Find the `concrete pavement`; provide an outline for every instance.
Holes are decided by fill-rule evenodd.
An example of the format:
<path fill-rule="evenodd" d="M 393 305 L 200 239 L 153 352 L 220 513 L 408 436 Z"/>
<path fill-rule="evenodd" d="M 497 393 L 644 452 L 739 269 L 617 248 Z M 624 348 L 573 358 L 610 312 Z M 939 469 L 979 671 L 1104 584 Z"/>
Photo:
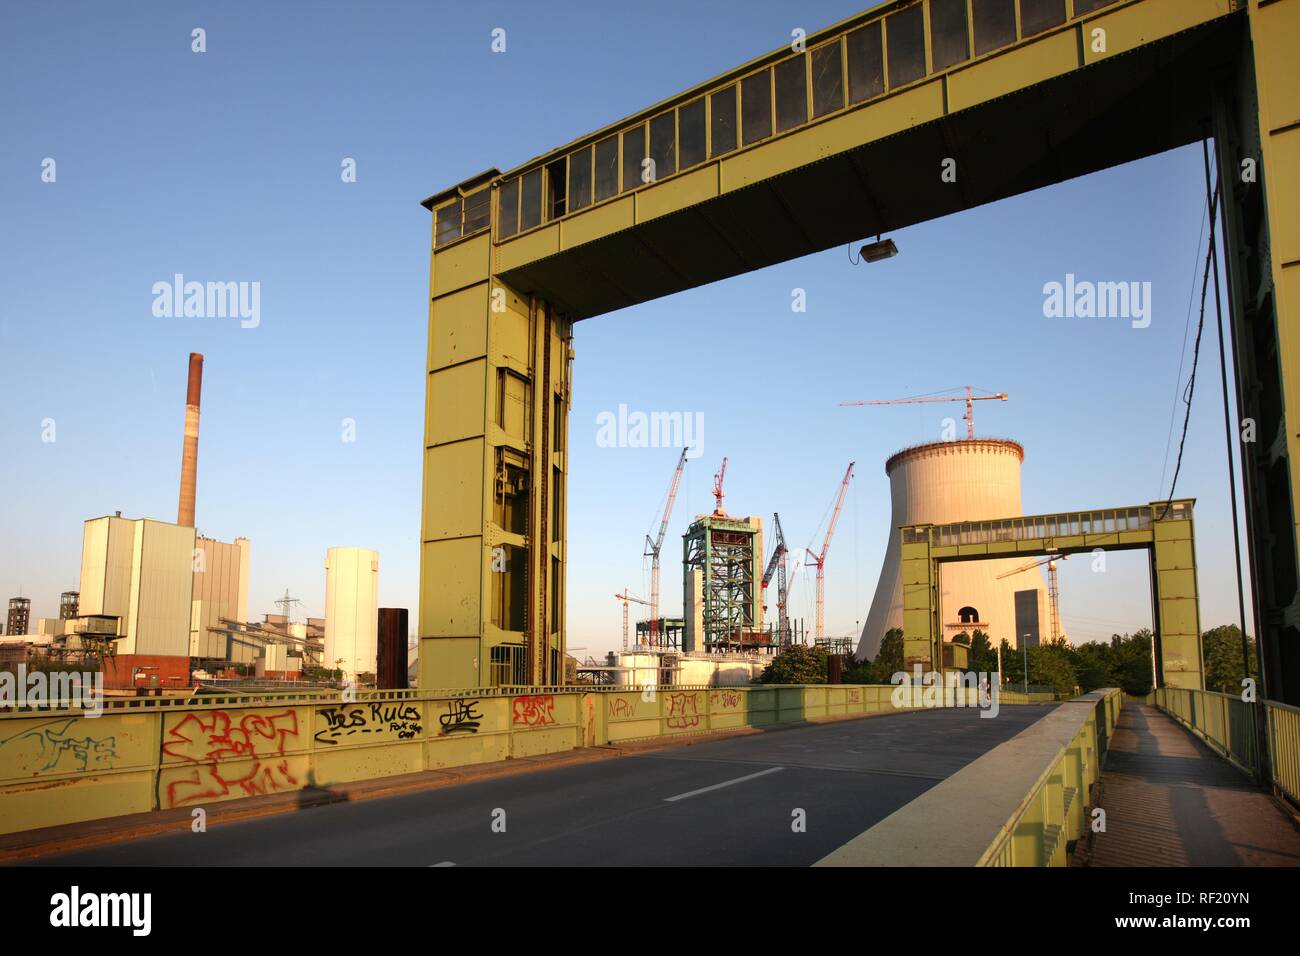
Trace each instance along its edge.
<path fill-rule="evenodd" d="M 568 766 L 355 803 L 337 803 L 287 815 L 215 824 L 206 833 L 178 832 L 41 858 L 37 865 L 308 865 L 809 865 L 1050 711 L 1049 706 L 1004 707 L 997 719 L 980 719 L 976 710 L 948 709 L 810 726 Z"/>

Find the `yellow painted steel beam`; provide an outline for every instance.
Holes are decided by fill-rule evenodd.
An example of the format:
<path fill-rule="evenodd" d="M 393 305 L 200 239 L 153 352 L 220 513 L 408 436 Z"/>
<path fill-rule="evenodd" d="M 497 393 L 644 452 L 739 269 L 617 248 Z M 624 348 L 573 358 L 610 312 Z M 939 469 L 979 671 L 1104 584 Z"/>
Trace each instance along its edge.
<path fill-rule="evenodd" d="M 941 632 L 938 617 L 938 592 L 942 562 L 987 559 L 1008 555 L 1044 556 L 1139 548 L 1151 551 L 1153 612 L 1162 686 L 1200 688 L 1204 685 L 1192 498 L 1145 505 L 933 525 L 903 526 L 899 531 L 902 551 L 904 652 L 908 669 L 919 663 L 925 671 L 939 659 Z"/>
<path fill-rule="evenodd" d="M 419 626 L 421 687 L 553 684 L 563 679 L 565 631 L 564 563 L 571 323 L 546 303 L 519 293 L 494 275 L 492 245 L 486 232 L 438 245 L 436 237 L 446 226 L 435 211 L 435 242 L 431 255 Z M 450 198 L 461 218 L 473 201 L 473 194 Z"/>

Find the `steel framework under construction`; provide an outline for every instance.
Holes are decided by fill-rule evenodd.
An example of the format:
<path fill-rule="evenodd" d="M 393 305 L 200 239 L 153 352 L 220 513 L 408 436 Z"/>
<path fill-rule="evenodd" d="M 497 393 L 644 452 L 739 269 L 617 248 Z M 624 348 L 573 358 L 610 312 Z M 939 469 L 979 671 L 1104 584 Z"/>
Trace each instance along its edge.
<path fill-rule="evenodd" d="M 692 630 L 694 601 L 700 604 L 699 623 L 703 633 L 699 637 L 705 651 L 714 652 L 755 648 L 769 644 L 771 636 L 761 632 L 759 553 L 759 525 L 748 520 L 710 514 L 692 523 L 684 537 L 684 581 L 686 593 L 687 623 L 686 650 L 695 650 Z"/>

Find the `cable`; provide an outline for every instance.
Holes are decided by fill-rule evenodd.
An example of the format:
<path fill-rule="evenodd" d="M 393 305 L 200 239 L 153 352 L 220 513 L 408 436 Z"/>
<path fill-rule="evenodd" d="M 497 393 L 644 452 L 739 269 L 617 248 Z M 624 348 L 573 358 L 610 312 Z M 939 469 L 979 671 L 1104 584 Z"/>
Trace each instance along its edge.
<path fill-rule="evenodd" d="M 1230 412 L 1223 329 L 1222 312 L 1219 283 L 1217 253 L 1216 245 L 1211 241 L 1211 251 L 1214 263 L 1213 269 L 1216 312 L 1216 325 L 1220 362 L 1228 472 L 1230 489 L 1230 508 L 1232 516 L 1234 553 L 1236 568 L 1240 630 L 1242 642 L 1243 674 L 1249 678 L 1251 672 L 1248 642 L 1245 625 L 1244 591 L 1234 461 L 1234 431 Z M 1203 159 L 1207 192 L 1210 180 L 1210 161 L 1207 141 L 1203 139 Z"/>
<path fill-rule="evenodd" d="M 1184 392 L 1185 414 L 1177 459 L 1170 490 L 1164 509 L 1157 520 L 1164 520 L 1169 512 L 1180 471 L 1189 423 L 1199 358 L 1199 350 L 1204 326 L 1205 308 L 1212 254 L 1214 246 L 1217 203 L 1220 191 L 1220 184 L 1216 184 L 1211 195 L 1207 180 L 1207 197 L 1209 204 L 1209 243 L 1203 272 L 1199 320 L 1193 353 L 1193 360 L 1188 384 Z"/>
<path fill-rule="evenodd" d="M 1180 350 L 1180 364 L 1175 381 L 1175 397 L 1172 404 L 1161 475 L 1158 487 L 1162 488 L 1167 470 L 1169 454 L 1177 407 L 1177 385 L 1180 380 L 1186 353 L 1186 347 L 1195 293 L 1195 267 L 1200 255 L 1201 243 L 1206 224 L 1207 211 L 1204 205 L 1202 211 L 1202 221 L 1199 229 L 1193 264 L 1192 281 L 1189 285 L 1189 295 L 1185 321 L 1184 337 Z"/>

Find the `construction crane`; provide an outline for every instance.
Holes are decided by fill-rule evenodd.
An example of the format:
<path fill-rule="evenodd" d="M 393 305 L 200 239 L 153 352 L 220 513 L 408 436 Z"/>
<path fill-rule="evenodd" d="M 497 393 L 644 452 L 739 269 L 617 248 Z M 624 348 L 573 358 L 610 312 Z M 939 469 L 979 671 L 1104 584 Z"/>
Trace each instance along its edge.
<path fill-rule="evenodd" d="M 623 635 L 622 646 L 625 653 L 629 647 L 628 641 L 629 633 L 628 627 L 629 623 L 629 602 L 634 602 L 646 606 L 650 606 L 650 602 L 644 600 L 629 594 L 626 587 L 623 593 L 613 595 L 623 603 Z"/>
<path fill-rule="evenodd" d="M 824 639 L 824 572 L 825 562 L 833 535 L 852 474 L 855 462 L 850 462 L 843 478 L 835 501 L 834 508 L 822 547 L 818 554 L 806 548 L 809 559 L 817 566 L 816 583 L 816 604 L 815 639 L 818 643 Z"/>
<path fill-rule="evenodd" d="M 1017 568 L 997 576 L 999 580 L 1005 578 L 1046 565 L 1048 570 L 1049 590 L 1050 634 L 1053 643 L 1059 642 L 1061 636 L 1060 627 L 1059 590 L 1056 564 L 1057 560 L 1066 560 L 1068 555 L 1052 555 L 1047 557 L 1029 562 Z"/>
<path fill-rule="evenodd" d="M 687 457 L 687 448 L 681 452 L 669 489 L 657 537 L 653 541 L 647 533 L 646 539 L 647 551 L 643 553 L 652 557 L 649 641 L 654 646 L 657 636 L 659 617 L 660 567 L 660 556 L 671 514 L 678 491 Z"/>
<path fill-rule="evenodd" d="M 721 465 L 720 471 L 715 473 L 713 493 L 716 502 L 715 507 L 714 516 L 725 516 L 725 512 L 722 507 L 722 501 L 724 496 L 723 485 L 727 464 L 727 459 L 724 455 Z"/>
<path fill-rule="evenodd" d="M 890 400 L 877 400 L 841 402 L 840 406 L 858 406 L 947 402 L 960 401 L 965 403 L 966 409 L 963 418 L 967 425 L 967 439 L 974 438 L 973 402 L 984 400 L 1008 400 L 1009 396 L 1003 392 L 985 396 L 977 396 L 973 394 L 973 387 L 968 385 L 964 396 L 928 396 Z"/>
<path fill-rule="evenodd" d="M 779 513 L 773 513 L 775 540 L 774 549 L 763 576 L 761 584 L 764 596 L 764 607 L 766 607 L 766 591 L 774 574 L 777 573 L 778 590 L 777 594 L 778 622 L 778 639 L 780 646 L 786 646 L 789 640 L 788 627 L 787 547 L 779 519 Z"/>

